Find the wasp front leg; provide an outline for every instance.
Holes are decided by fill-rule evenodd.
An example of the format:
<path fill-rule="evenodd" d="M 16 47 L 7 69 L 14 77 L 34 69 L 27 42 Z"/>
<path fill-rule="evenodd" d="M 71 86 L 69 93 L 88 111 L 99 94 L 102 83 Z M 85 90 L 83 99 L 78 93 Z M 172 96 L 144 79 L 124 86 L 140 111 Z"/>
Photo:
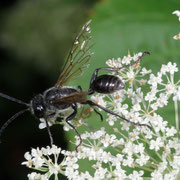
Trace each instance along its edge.
<path fill-rule="evenodd" d="M 46 125 L 47 130 L 49 135 L 50 141 L 51 146 L 52 146 L 54 142 L 53 139 L 52 134 L 50 130 L 50 128 L 48 122 L 48 118 L 46 117 L 44 117 Z"/>

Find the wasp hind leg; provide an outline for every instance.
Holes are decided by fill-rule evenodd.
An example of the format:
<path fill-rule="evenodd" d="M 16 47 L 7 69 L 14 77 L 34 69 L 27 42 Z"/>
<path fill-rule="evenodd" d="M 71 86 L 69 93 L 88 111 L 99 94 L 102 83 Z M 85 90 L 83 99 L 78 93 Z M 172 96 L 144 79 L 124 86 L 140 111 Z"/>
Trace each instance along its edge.
<path fill-rule="evenodd" d="M 102 121 L 103 121 L 103 117 L 102 114 L 93 107 L 92 107 L 96 114 L 98 114 L 101 120 Z"/>
<path fill-rule="evenodd" d="M 87 104 L 91 106 L 95 106 L 112 115 L 119 117 L 120 119 L 124 119 L 123 120 L 136 126 L 145 126 L 149 128 L 149 129 L 153 129 L 148 125 L 146 124 L 136 123 L 131 121 L 123 117 L 108 109 L 107 109 L 104 107 L 93 102 L 89 100 L 85 102 L 87 103 L 85 104 Z"/>
<path fill-rule="evenodd" d="M 82 87 L 80 85 L 78 86 L 77 87 L 80 93 L 81 91 L 82 93 Z"/>
<path fill-rule="evenodd" d="M 77 152 L 79 147 L 82 143 L 82 139 L 81 136 L 74 126 L 68 121 L 70 121 L 74 119 L 77 114 L 77 105 L 76 104 L 72 104 L 72 106 L 71 106 L 73 109 L 74 110 L 73 113 L 68 116 L 65 120 L 68 125 L 76 132 L 79 137 L 80 141 L 78 145 L 76 146 L 76 150 Z"/>

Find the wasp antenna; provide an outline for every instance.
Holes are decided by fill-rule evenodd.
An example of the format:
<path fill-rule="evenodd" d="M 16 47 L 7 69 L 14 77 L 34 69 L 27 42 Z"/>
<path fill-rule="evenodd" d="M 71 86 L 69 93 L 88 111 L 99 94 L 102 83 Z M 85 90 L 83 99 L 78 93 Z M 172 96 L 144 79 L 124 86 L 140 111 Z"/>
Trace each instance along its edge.
<path fill-rule="evenodd" d="M 4 123 L 0 130 L 0 144 L 1 142 L 1 136 L 5 129 L 12 121 L 25 112 L 29 110 L 29 109 L 30 108 L 26 109 L 20 111 L 15 114 L 9 119 Z"/>
<path fill-rule="evenodd" d="M 11 101 L 21 104 L 25 105 L 29 107 L 29 104 L 22 101 L 18 99 L 12 97 L 0 92 L 0 97 L 2 97 Z"/>

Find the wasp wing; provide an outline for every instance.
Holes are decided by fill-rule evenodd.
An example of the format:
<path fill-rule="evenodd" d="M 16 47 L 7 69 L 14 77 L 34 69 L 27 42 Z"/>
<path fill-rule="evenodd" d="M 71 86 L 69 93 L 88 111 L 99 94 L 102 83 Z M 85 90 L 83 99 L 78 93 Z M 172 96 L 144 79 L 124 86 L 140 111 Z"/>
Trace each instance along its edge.
<path fill-rule="evenodd" d="M 68 104 L 77 103 L 85 103 L 87 100 L 87 95 L 90 93 L 86 92 L 76 92 L 74 93 L 73 93 L 67 96 L 65 96 L 55 100 L 55 101 L 52 102 L 52 104 L 65 103 L 70 103 Z"/>
<path fill-rule="evenodd" d="M 92 46 L 91 42 L 90 27 L 91 20 L 85 24 L 75 38 L 72 46 L 62 71 L 55 86 L 59 88 L 60 87 L 65 83 L 77 77 L 82 74 L 83 70 L 83 68 L 88 66 L 89 64 L 90 57 L 94 54 L 90 51 Z"/>

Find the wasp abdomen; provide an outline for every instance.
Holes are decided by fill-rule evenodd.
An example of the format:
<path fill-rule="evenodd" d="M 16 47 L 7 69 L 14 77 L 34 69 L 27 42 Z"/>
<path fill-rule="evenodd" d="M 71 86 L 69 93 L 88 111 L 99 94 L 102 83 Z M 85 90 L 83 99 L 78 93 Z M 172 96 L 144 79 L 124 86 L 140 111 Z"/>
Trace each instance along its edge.
<path fill-rule="evenodd" d="M 124 89 L 125 87 L 124 83 L 116 76 L 110 75 L 102 75 L 98 77 L 97 77 L 92 84 L 92 90 L 98 92 L 98 93 L 102 93 L 107 94 L 112 93 L 121 89 Z"/>

